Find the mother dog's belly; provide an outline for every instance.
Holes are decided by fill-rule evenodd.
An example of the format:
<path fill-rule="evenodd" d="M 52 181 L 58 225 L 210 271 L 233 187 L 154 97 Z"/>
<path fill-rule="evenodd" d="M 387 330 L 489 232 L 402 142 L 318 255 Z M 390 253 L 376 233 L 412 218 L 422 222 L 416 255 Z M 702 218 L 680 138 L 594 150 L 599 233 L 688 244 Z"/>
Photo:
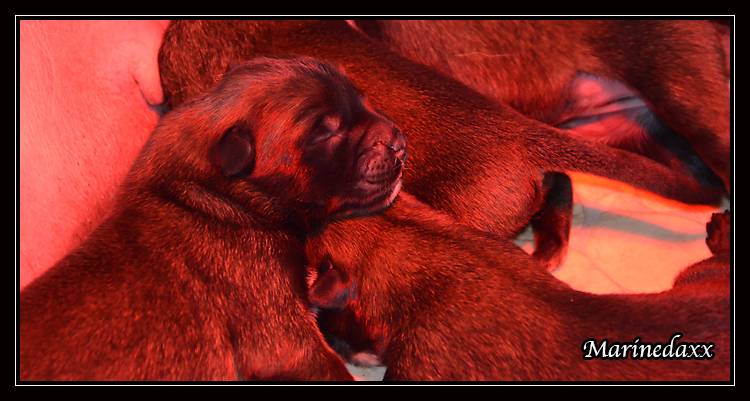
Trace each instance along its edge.
<path fill-rule="evenodd" d="M 158 114 L 149 105 L 163 102 L 157 66 L 157 53 L 166 24 L 162 21 L 21 21 L 20 26 L 20 280 L 21 288 L 42 273 L 79 244 L 102 220 L 109 209 L 116 190 L 158 119 Z"/>
<path fill-rule="evenodd" d="M 611 144 L 619 143 L 629 140 L 644 140 L 648 131 L 654 123 L 655 117 L 646 104 L 637 94 L 622 83 L 617 81 L 607 80 L 587 73 L 579 73 L 569 84 L 566 92 L 563 97 L 565 103 L 560 106 L 561 113 L 551 123 L 573 135 L 584 139 Z"/>
<path fill-rule="evenodd" d="M 561 94 L 559 104 L 553 108 L 545 122 L 563 130 L 573 137 L 605 144 L 640 154 L 652 159 L 680 173 L 693 176 L 705 185 L 720 187 L 721 183 L 711 170 L 707 167 L 684 137 L 673 131 L 652 112 L 649 105 L 636 92 L 620 82 L 585 73 L 578 73 L 571 80 Z"/>

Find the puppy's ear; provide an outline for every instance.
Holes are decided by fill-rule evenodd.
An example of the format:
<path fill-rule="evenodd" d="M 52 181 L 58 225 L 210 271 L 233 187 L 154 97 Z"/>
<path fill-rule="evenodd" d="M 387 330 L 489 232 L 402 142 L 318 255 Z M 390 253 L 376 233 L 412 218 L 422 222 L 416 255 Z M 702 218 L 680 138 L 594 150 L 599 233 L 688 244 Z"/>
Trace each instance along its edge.
<path fill-rule="evenodd" d="M 255 148 L 253 135 L 249 127 L 244 123 L 237 123 L 226 131 L 218 142 L 212 147 L 210 156 L 213 164 L 219 168 L 224 176 L 234 178 L 245 176 L 250 174 L 254 168 L 255 160 Z"/>
<path fill-rule="evenodd" d="M 335 267 L 328 256 L 321 263 L 317 268 L 317 275 L 315 281 L 311 284 L 308 294 L 308 298 L 312 305 L 324 309 L 341 309 L 357 295 L 353 284 L 345 272 Z"/>

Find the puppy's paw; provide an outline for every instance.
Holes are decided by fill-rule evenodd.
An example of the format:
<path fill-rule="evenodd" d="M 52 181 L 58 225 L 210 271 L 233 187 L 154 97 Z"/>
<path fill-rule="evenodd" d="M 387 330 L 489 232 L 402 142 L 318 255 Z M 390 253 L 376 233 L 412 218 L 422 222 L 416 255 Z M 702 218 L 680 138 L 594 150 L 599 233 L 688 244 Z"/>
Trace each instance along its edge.
<path fill-rule="evenodd" d="M 711 219 L 706 225 L 707 233 L 706 244 L 714 255 L 728 254 L 730 250 L 730 233 L 731 215 L 728 209 L 722 213 L 713 213 Z"/>
<path fill-rule="evenodd" d="M 349 364 L 350 363 L 355 366 L 360 367 L 376 367 L 382 365 L 382 364 L 378 357 L 374 354 L 367 352 L 358 352 L 350 356 Z"/>
<path fill-rule="evenodd" d="M 544 267 L 546 271 L 551 272 L 561 266 L 565 259 L 567 248 L 563 246 L 559 246 L 554 248 L 539 248 L 533 253 L 533 257 Z"/>
<path fill-rule="evenodd" d="M 570 177 L 566 174 L 554 172 L 547 172 L 544 176 L 540 193 L 543 194 L 542 203 L 538 212 L 532 217 L 531 224 L 535 241 L 535 250 L 533 255 L 548 271 L 552 271 L 561 265 L 565 258 L 568 246 L 571 227 L 573 203 L 572 184 Z"/>

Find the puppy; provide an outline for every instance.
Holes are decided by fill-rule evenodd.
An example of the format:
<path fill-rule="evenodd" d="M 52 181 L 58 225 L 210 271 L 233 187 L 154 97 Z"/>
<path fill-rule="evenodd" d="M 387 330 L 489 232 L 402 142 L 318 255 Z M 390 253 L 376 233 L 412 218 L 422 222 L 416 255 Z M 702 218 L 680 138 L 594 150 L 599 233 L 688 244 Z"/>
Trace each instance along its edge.
<path fill-rule="evenodd" d="M 169 103 L 176 106 L 206 90 L 229 64 L 257 55 L 299 54 L 316 57 L 342 66 L 356 85 L 367 93 L 370 103 L 394 120 L 407 134 L 410 148 L 404 188 L 427 204 L 448 214 L 461 223 L 508 238 L 515 236 L 533 220 L 538 246 L 535 253 L 546 266 L 553 267 L 560 262 L 567 245 L 572 199 L 569 180 L 563 173 L 569 170 L 582 171 L 615 179 L 672 198 L 687 202 L 712 203 L 719 199 L 718 192 L 646 158 L 600 144 L 574 139 L 557 129 L 489 100 L 456 81 L 447 78 L 426 67 L 402 58 L 353 30 L 343 21 L 174 21 L 167 29 L 159 58 L 163 88 Z"/>
<path fill-rule="evenodd" d="M 494 100 L 511 106 L 523 114 L 563 129 L 572 135 L 605 143 L 646 155 L 684 173 L 695 173 L 708 184 L 723 182 L 729 190 L 729 37 L 728 27 L 711 21 L 650 20 L 646 21 L 588 20 L 564 21 L 376 20 L 350 21 L 355 28 L 409 59 L 432 67 Z M 707 170 L 702 160 L 712 169 Z"/>
<path fill-rule="evenodd" d="M 729 380 L 729 294 L 693 291 L 688 283 L 665 293 L 636 295 L 596 295 L 575 291 L 535 265 L 536 261 L 507 240 L 455 224 L 453 219 L 428 207 L 402 191 L 397 202 L 381 216 L 335 222 L 308 240 L 310 302 L 327 310 L 320 315 L 321 330 L 351 343 L 355 352 L 371 348 L 387 367 L 385 380 Z M 672 348 L 679 349 L 680 342 L 705 343 L 712 353 L 709 359 L 650 359 L 625 358 L 622 349 L 616 359 L 585 358 L 592 346 L 589 340 L 609 343 L 605 348 L 610 352 L 614 343 L 667 343 L 679 333 Z M 728 276 L 722 277 L 723 287 L 728 288 Z"/>
<path fill-rule="evenodd" d="M 405 152 L 403 137 L 390 121 L 370 109 L 350 82 L 330 66 L 311 59 L 256 59 L 232 69 L 214 89 L 166 115 L 150 138 L 128 176 L 111 216 L 78 248 L 20 293 L 20 380 L 352 380 L 341 359 L 325 344 L 306 301 L 302 235 L 320 219 L 379 211 L 393 200 L 401 185 L 401 167 Z"/>

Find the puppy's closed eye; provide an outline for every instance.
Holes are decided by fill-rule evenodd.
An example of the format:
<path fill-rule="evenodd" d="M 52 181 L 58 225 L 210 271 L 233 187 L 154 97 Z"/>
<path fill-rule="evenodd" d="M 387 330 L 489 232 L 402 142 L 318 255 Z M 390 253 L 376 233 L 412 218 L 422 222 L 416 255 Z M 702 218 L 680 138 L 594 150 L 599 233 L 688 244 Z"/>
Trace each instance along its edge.
<path fill-rule="evenodd" d="M 338 136 L 343 133 L 341 129 L 342 123 L 339 117 L 329 115 L 320 119 L 315 125 L 314 131 L 318 134 L 313 138 L 312 143 L 314 144 L 325 141 L 334 137 Z"/>
<path fill-rule="evenodd" d="M 249 127 L 243 123 L 237 123 L 225 132 L 220 140 L 212 148 L 210 157 L 212 162 L 215 166 L 219 167 L 225 177 L 236 178 L 249 175 L 253 170 L 255 162 L 255 148 L 253 135 Z"/>

